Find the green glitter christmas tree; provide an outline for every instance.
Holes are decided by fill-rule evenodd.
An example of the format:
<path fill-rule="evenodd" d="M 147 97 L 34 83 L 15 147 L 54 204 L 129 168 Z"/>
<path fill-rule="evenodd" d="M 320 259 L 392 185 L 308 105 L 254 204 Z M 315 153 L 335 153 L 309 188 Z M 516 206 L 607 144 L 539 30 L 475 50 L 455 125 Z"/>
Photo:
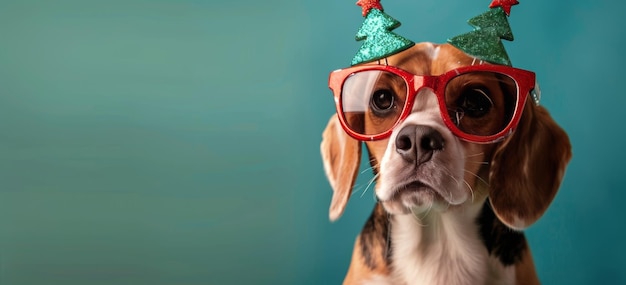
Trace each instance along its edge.
<path fill-rule="evenodd" d="M 468 23 L 476 29 L 472 31 L 452 38 L 448 40 L 449 43 L 464 51 L 467 54 L 488 62 L 511 66 L 510 60 L 502 42 L 501 38 L 512 42 L 514 38 L 505 11 L 502 6 L 496 6 L 488 11 L 469 20 Z"/>
<path fill-rule="evenodd" d="M 414 45 L 413 42 L 390 31 L 400 26 L 401 23 L 383 12 L 382 6 L 380 5 L 379 0 L 360 0 L 356 3 L 363 8 L 363 15 L 366 17 L 361 27 L 356 34 L 356 40 L 364 42 L 355 56 L 352 61 L 352 65 L 375 60 L 383 58 L 406 49 Z"/>

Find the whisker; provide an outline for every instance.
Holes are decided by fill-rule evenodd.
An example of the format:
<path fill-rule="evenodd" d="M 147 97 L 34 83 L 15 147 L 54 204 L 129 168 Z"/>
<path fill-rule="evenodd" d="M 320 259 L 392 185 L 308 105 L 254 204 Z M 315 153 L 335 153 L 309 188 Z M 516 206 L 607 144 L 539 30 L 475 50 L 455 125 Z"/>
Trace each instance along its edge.
<path fill-rule="evenodd" d="M 471 199 L 472 203 L 474 202 L 475 198 L 474 190 L 473 189 L 469 183 L 465 180 L 463 180 L 464 184 L 467 186 L 470 191 L 471 195 Z"/>
<path fill-rule="evenodd" d="M 369 182 L 364 190 L 361 194 L 360 198 L 362 198 L 369 188 L 378 177 L 380 175 L 378 174 L 374 175 L 369 181 Z"/>
<path fill-rule="evenodd" d="M 413 209 L 411 209 L 412 215 L 415 220 L 419 226 L 423 227 L 427 227 L 429 225 L 422 223 L 422 219 L 421 219 L 419 214 L 414 212 Z M 426 217 L 430 211 L 432 207 L 432 203 L 429 208 L 423 216 L 424 217 Z"/>
<path fill-rule="evenodd" d="M 356 194 L 354 193 L 362 192 L 360 196 L 361 197 L 362 197 L 374 181 L 375 181 L 378 176 L 378 174 L 377 173 L 374 177 L 369 180 L 365 186 L 362 184 L 355 183 L 353 187 L 351 195 Z M 373 165 L 369 167 L 367 167 L 360 172 L 359 175 L 363 174 L 367 172 L 375 169 L 378 165 Z"/>
<path fill-rule="evenodd" d="M 472 172 L 467 170 L 464 170 L 464 172 L 468 173 L 477 178 L 486 185 L 489 186 L 489 183 L 486 181 L 481 177 L 475 173 Z"/>
<path fill-rule="evenodd" d="M 364 170 L 359 173 L 362 174 L 366 172 L 375 169 L 373 168 L 375 167 L 371 166 L 364 169 Z"/>
<path fill-rule="evenodd" d="M 448 176 L 458 185 L 460 184 L 460 182 L 452 173 L 448 167 L 443 163 L 438 163 L 440 167 L 444 170 L 445 174 Z"/>
<path fill-rule="evenodd" d="M 469 155 L 466 155 L 465 158 L 469 158 L 479 156 L 484 154 L 484 152 L 482 152 L 478 153 Z"/>
<path fill-rule="evenodd" d="M 428 215 L 431 211 L 433 207 L 434 203 L 431 203 L 428 209 L 424 214 L 423 217 L 427 217 Z"/>
<path fill-rule="evenodd" d="M 461 181 L 464 185 L 465 184 L 470 192 L 472 199 L 473 203 L 475 199 L 475 195 L 474 190 L 468 182 L 464 179 L 460 180 L 454 177 L 451 172 L 445 165 L 445 164 L 441 163 L 440 165 L 444 171 L 444 173 L 452 179 L 457 185 L 461 185 Z M 486 183 L 482 178 L 470 171 L 464 169 L 464 171 L 469 173 L 475 176 L 479 179 Z M 450 198 L 452 201 L 452 194 L 453 193 L 449 192 Z"/>

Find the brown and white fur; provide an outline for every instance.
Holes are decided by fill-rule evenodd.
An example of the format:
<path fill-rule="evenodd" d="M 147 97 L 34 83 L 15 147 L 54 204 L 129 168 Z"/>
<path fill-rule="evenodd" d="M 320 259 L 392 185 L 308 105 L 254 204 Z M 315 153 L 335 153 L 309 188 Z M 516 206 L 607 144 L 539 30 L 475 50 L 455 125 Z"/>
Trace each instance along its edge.
<path fill-rule="evenodd" d="M 539 284 L 530 251 L 522 230 L 532 224 L 544 213 L 557 192 L 567 164 L 571 157 L 571 147 L 567 135 L 553 120 L 543 107 L 528 102 L 516 131 L 501 142 L 492 144 L 475 144 L 458 139 L 445 126 L 438 109 L 436 97 L 432 90 L 423 89 L 416 97 L 412 113 L 394 129 L 392 135 L 386 140 L 365 142 L 376 179 L 375 193 L 378 201 L 372 213 L 355 242 L 352 260 L 343 284 L 443 284 Z M 349 137 L 342 129 L 335 114 L 330 120 L 323 134 L 321 149 L 326 174 L 334 191 L 329 212 L 331 221 L 341 216 L 351 194 L 353 185 L 358 172 L 362 143 Z M 385 59 L 388 64 L 420 75 L 437 75 L 456 68 L 480 62 L 448 44 L 440 45 L 422 43 Z M 399 132 L 405 132 L 408 128 L 417 148 L 417 157 L 406 157 L 396 146 Z M 418 141 L 431 140 L 441 140 L 441 147 L 430 149 Z"/>

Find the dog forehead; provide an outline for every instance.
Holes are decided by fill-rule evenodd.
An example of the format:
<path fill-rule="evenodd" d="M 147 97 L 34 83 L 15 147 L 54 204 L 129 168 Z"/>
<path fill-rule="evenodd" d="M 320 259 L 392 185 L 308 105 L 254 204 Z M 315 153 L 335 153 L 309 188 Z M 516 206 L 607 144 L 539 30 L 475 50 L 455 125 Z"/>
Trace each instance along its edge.
<path fill-rule="evenodd" d="M 449 44 L 443 44 L 439 45 L 428 42 L 424 42 L 413 45 L 413 47 L 391 56 L 388 59 L 388 64 L 419 75 L 438 75 L 459 67 L 472 65 L 475 59 L 467 55 L 460 50 Z"/>

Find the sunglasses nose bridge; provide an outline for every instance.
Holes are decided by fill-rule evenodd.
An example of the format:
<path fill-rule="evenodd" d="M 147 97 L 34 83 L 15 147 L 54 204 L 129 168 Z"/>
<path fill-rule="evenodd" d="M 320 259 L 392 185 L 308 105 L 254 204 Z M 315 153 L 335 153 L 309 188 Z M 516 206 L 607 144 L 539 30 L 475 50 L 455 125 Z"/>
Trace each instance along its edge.
<path fill-rule="evenodd" d="M 425 87 L 426 80 L 425 79 L 423 76 L 414 76 L 413 79 L 413 87 L 414 93 L 418 93 L 421 88 Z"/>
<path fill-rule="evenodd" d="M 431 76 L 419 76 L 415 75 L 413 78 L 413 88 L 413 92 L 417 97 L 417 94 L 421 93 L 425 90 L 429 90 L 436 94 L 436 88 L 437 90 L 436 82 L 437 84 L 436 78 L 435 78 Z"/>
<path fill-rule="evenodd" d="M 411 82 L 412 86 L 411 91 L 410 89 L 411 94 L 408 94 L 411 101 L 416 101 L 420 100 L 420 97 L 423 97 L 423 93 L 430 91 L 437 97 L 436 90 L 435 81 L 432 77 L 428 76 L 422 76 L 414 75 Z M 412 104 L 413 102 L 409 103 Z"/>

